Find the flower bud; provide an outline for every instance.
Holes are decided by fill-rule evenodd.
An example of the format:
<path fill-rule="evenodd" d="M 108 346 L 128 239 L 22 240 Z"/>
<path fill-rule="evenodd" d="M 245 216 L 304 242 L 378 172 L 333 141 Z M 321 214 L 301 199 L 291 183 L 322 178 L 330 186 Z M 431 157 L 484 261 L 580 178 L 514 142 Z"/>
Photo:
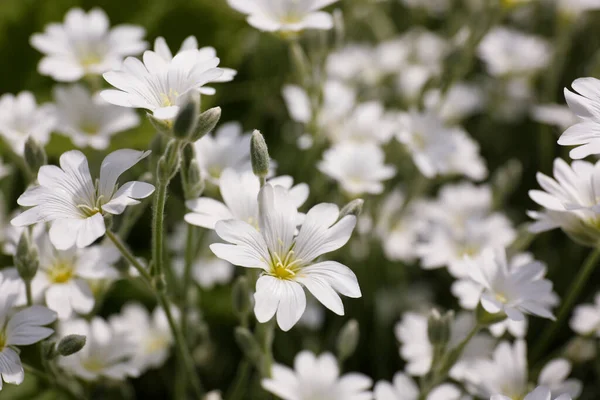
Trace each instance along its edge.
<path fill-rule="evenodd" d="M 437 309 L 432 309 L 428 317 L 428 337 L 430 342 L 435 346 L 445 347 L 450 340 L 451 328 L 454 318 L 454 311 L 448 311 L 442 316 Z"/>
<path fill-rule="evenodd" d="M 41 350 L 43 358 L 47 360 L 51 360 L 55 359 L 58 355 L 55 342 L 51 341 L 43 341 L 41 344 Z"/>
<path fill-rule="evenodd" d="M 186 200 L 195 199 L 201 195 L 205 187 L 199 167 L 194 153 L 193 144 L 189 143 L 183 147 L 182 168 L 181 176 L 184 195 Z"/>
<path fill-rule="evenodd" d="M 24 152 L 24 158 L 28 168 L 35 177 L 40 167 L 47 164 L 47 158 L 46 153 L 43 147 L 36 140 L 31 137 L 29 137 L 25 143 Z"/>
<path fill-rule="evenodd" d="M 214 107 L 204 112 L 198 117 L 195 130 L 190 134 L 189 139 L 191 142 L 195 142 L 213 130 L 219 121 L 221 116 L 221 107 Z"/>
<path fill-rule="evenodd" d="M 482 307 L 481 303 L 479 303 L 476 308 L 475 312 L 477 323 L 483 326 L 487 326 L 503 321 L 507 318 L 506 314 L 503 312 L 492 314 L 488 312 Z"/>
<path fill-rule="evenodd" d="M 158 162 L 157 169 L 157 178 L 161 183 L 166 184 L 173 178 L 178 171 L 180 166 L 180 150 L 179 143 L 175 140 L 171 140 L 168 144 L 164 153 L 161 157 Z"/>
<path fill-rule="evenodd" d="M 247 328 L 241 327 L 237 327 L 234 334 L 236 341 L 246 357 L 246 358 L 257 366 L 259 366 L 262 358 L 262 351 L 260 346 L 257 340 Z"/>
<path fill-rule="evenodd" d="M 31 241 L 28 229 L 25 229 L 22 234 L 17 245 L 16 253 L 13 258 L 15 266 L 20 277 L 26 282 L 30 282 L 35 276 L 39 267 L 39 258 L 37 250 L 35 246 Z"/>
<path fill-rule="evenodd" d="M 254 130 L 251 140 L 251 148 L 250 148 L 252 168 L 255 175 L 260 178 L 265 178 L 269 172 L 270 158 L 267 146 L 263 136 L 258 130 Z"/>
<path fill-rule="evenodd" d="M 249 285 L 248 280 L 245 276 L 240 276 L 235 282 L 232 289 L 233 307 L 234 313 L 240 318 L 247 316 L 250 311 L 251 307 L 251 297 Z"/>
<path fill-rule="evenodd" d="M 340 220 L 344 217 L 348 215 L 353 215 L 357 217 L 361 214 L 363 208 L 364 202 L 364 200 L 360 199 L 355 199 L 344 206 L 340 211 L 338 220 Z"/>
<path fill-rule="evenodd" d="M 338 357 L 341 362 L 351 357 L 354 353 L 357 347 L 360 335 L 359 326 L 358 322 L 352 318 L 343 326 L 337 338 L 337 349 Z"/>
<path fill-rule="evenodd" d="M 74 335 L 68 335 L 61 339 L 56 348 L 59 354 L 64 357 L 69 356 L 78 352 L 85 346 L 86 342 L 86 336 L 82 335 Z"/>
<path fill-rule="evenodd" d="M 199 106 L 197 98 L 191 97 L 184 107 L 180 109 L 178 114 L 175 119 L 173 126 L 173 134 L 175 138 L 182 140 L 187 140 L 189 137 L 195 130 L 198 123 L 198 118 Z"/>

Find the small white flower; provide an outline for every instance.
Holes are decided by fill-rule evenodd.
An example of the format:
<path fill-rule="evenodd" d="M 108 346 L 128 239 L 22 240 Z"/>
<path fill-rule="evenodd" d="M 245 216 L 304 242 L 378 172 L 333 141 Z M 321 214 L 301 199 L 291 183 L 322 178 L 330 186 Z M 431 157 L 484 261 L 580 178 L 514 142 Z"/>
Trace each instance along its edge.
<path fill-rule="evenodd" d="M 382 149 L 373 143 L 367 143 L 361 144 L 349 142 L 343 142 L 332 147 L 325 151 L 323 155 L 323 160 L 318 163 L 319 170 L 330 177 L 334 179 L 341 185 L 342 189 L 350 194 L 355 195 L 364 193 L 377 194 L 381 193 L 384 189 L 383 181 L 390 179 L 395 176 L 396 170 L 394 166 L 384 164 L 385 155 Z"/>
<path fill-rule="evenodd" d="M 523 33 L 516 30 L 504 27 L 496 27 L 489 32 L 480 43 L 477 51 L 479 56 L 485 63 L 489 73 L 494 76 L 521 75 L 529 75 L 534 74 L 547 67 L 551 60 L 552 52 L 550 44 L 544 39 L 540 37 Z"/>
<path fill-rule="evenodd" d="M 280 364 L 276 364 L 272 367 L 271 378 L 263 379 L 262 384 L 263 388 L 284 400 L 312 400 L 316 399 L 339 400 L 372 400 L 372 394 L 369 390 L 372 384 L 372 380 L 363 374 L 355 373 L 350 373 L 340 377 L 338 363 L 334 356 L 327 352 L 317 357 L 309 351 L 303 351 L 296 355 L 294 362 L 294 370 Z"/>
<path fill-rule="evenodd" d="M 420 389 L 411 377 L 403 373 L 398 372 L 394 375 L 393 382 L 381 381 L 377 382 L 374 388 L 374 396 L 375 400 L 418 400 L 420 395 Z M 441 384 L 431 390 L 425 400 L 459 400 L 463 399 L 461 391 L 458 387 L 452 384 Z"/>
<path fill-rule="evenodd" d="M 262 31 L 273 32 L 277 31 L 286 32 L 296 32 L 308 29 L 330 30 L 333 26 L 333 19 L 331 15 L 326 12 L 320 10 L 325 7 L 338 1 L 339 0 L 279 0 L 276 4 L 267 0 L 228 0 L 229 5 L 236 10 L 248 16 L 247 20 L 250 25 Z"/>
<path fill-rule="evenodd" d="M 118 380 L 124 380 L 128 377 L 139 377 L 140 371 L 131 361 L 135 354 L 137 344 L 131 332 L 123 332 L 112 326 L 106 321 L 99 317 L 95 317 L 88 321 L 81 319 L 69 320 L 61 323 L 59 330 L 61 336 L 76 334 L 86 336 L 86 344 L 80 351 L 72 355 L 58 358 L 58 365 L 66 372 L 87 381 L 93 381 L 103 378 Z"/>
<path fill-rule="evenodd" d="M 29 136 L 35 139 L 39 144 L 44 145 L 49 141 L 51 133 L 55 125 L 54 107 L 49 104 L 45 104 L 38 106 L 32 93 L 28 92 L 21 92 L 16 96 L 9 94 L 0 95 L 0 135 L 7 145 L 11 147 L 13 152 L 20 156 L 23 155 L 24 145 Z"/>
<path fill-rule="evenodd" d="M 425 93 L 424 97 L 424 101 L 426 108 L 438 114 L 443 120 L 451 122 L 457 122 L 478 112 L 484 107 L 485 103 L 484 93 L 481 88 L 473 84 L 461 83 L 456 83 L 449 88 L 446 94 L 442 96 L 440 90 L 436 89 L 432 89 Z"/>
<path fill-rule="evenodd" d="M 552 282 L 543 278 L 545 268 L 543 264 L 536 261 L 523 265 L 516 269 L 507 264 L 505 249 L 489 249 L 483 251 L 480 257 L 469 260 L 469 276 L 484 288 L 480 301 L 486 311 L 493 314 L 504 312 L 508 318 L 517 321 L 523 321 L 526 313 L 554 320 L 555 318 L 550 308 L 556 304 L 556 298 L 552 291 Z"/>
<path fill-rule="evenodd" d="M 572 400 L 572 397 L 567 394 L 564 394 L 557 397 L 553 397 L 550 390 L 546 387 L 542 386 L 539 386 L 525 396 L 523 400 Z M 511 400 L 510 398 L 503 395 L 494 395 L 490 397 L 490 400 Z"/>
<path fill-rule="evenodd" d="M 145 109 L 152 112 L 153 116 L 159 120 L 172 121 L 179 111 L 180 107 L 188 100 L 189 96 L 199 93 L 202 87 L 207 83 L 217 81 L 223 76 L 223 70 L 217 67 L 220 61 L 217 57 L 207 58 L 197 50 L 192 49 L 181 52 L 174 56 L 172 60 L 167 61 L 157 53 L 149 50 L 143 53 L 143 62 L 133 57 L 126 58 L 119 70 L 113 70 L 103 74 L 105 80 L 118 90 L 104 90 L 100 94 L 107 102 L 124 107 Z"/>
<path fill-rule="evenodd" d="M 223 240 L 233 244 L 214 244 L 209 247 L 217 256 L 239 266 L 262 269 L 264 271 L 256 283 L 255 304 L 254 310 L 257 320 L 262 323 L 271 320 L 277 313 L 277 321 L 281 329 L 286 331 L 292 328 L 303 314 L 306 304 L 306 298 L 302 286 L 306 287 L 321 303 L 338 315 L 344 315 L 344 307 L 338 293 L 354 298 L 360 297 L 361 293 L 355 274 L 347 267 L 337 262 L 331 261 L 314 262 L 318 257 L 326 253 L 339 249 L 349 240 L 356 223 L 356 217 L 349 214 L 338 221 L 339 211 L 337 205 L 324 203 L 314 206 L 307 214 L 299 233 L 296 236 L 298 214 L 292 198 L 283 187 L 266 184 L 260 191 L 258 199 L 259 208 L 258 229 L 246 222 L 238 220 L 219 221 L 216 225 L 216 232 Z"/>
<path fill-rule="evenodd" d="M 86 157 L 79 151 L 75 150 L 64 153 L 60 158 L 60 168 L 56 166 L 42 166 L 38 173 L 39 185 L 31 187 L 18 198 L 18 205 L 32 207 L 19 215 L 10 222 L 15 226 L 25 226 L 43 222 L 53 222 L 49 233 L 52 244 L 59 250 L 66 250 L 76 245 L 80 248 L 88 246 L 105 233 L 104 214 L 118 215 L 122 213 L 127 206 L 139 204 L 138 200 L 150 196 L 154 190 L 154 186 L 145 182 L 131 181 L 118 188 L 117 181 L 121 174 L 132 167 L 150 153 L 126 149 L 122 149 L 109 154 L 102 162 L 99 179 L 94 186 Z"/>
<path fill-rule="evenodd" d="M 5 278 L 0 272 L 0 392 L 4 382 L 11 384 L 20 385 L 24 379 L 24 372 L 17 346 L 27 346 L 38 342 L 50 336 L 55 331 L 43 326 L 54 322 L 57 314 L 41 306 L 32 306 L 17 312 L 13 309 L 22 289 L 18 281 Z"/>
<path fill-rule="evenodd" d="M 573 19 L 578 17 L 582 14 L 586 12 L 600 9 L 600 1 L 596 0 L 555 0 L 558 11 L 562 15 Z"/>
<path fill-rule="evenodd" d="M 47 75 L 58 81 L 71 82 L 77 81 L 87 75 L 98 75 L 110 70 L 119 66 L 124 57 L 141 53 L 148 45 L 142 39 L 146 31 L 141 27 L 130 25 L 121 25 L 109 30 L 109 19 L 103 10 L 95 7 L 86 14 L 81 8 L 72 8 L 66 15 L 63 24 L 49 24 L 43 34 L 34 34 L 30 41 L 32 46 L 46 56 L 39 62 L 38 71 L 43 75 Z"/>
<path fill-rule="evenodd" d="M 151 315 L 142 305 L 135 303 L 128 303 L 123 308 L 120 314 L 111 316 L 109 323 L 114 330 L 130 337 L 134 345 L 135 350 L 130 362 L 137 370 L 141 373 L 149 369 L 157 368 L 163 365 L 170 353 L 170 349 L 174 342 L 167 318 L 163 309 L 159 307 L 155 308 Z"/>
<path fill-rule="evenodd" d="M 329 54 L 326 63 L 326 71 L 330 78 L 344 82 L 350 85 L 371 86 L 380 83 L 386 75 L 393 72 L 392 67 L 388 68 L 390 62 L 385 57 L 388 52 L 384 52 L 381 58 L 378 56 L 376 48 L 369 44 L 350 43 L 342 48 Z M 394 57 L 394 61 L 400 57 Z M 395 63 L 394 67 L 398 66 Z"/>
<path fill-rule="evenodd" d="M 70 137 L 74 144 L 79 147 L 89 146 L 98 150 L 106 149 L 110 143 L 111 136 L 115 134 L 138 126 L 140 122 L 138 115 L 132 110 L 107 103 L 97 95 L 92 95 L 84 86 L 78 85 L 67 87 L 55 87 L 54 92 L 54 98 L 56 103 L 57 123 L 56 130 Z"/>
<path fill-rule="evenodd" d="M 226 169 L 222 174 L 219 184 L 220 192 L 223 202 L 207 197 L 201 197 L 195 200 L 186 201 L 186 205 L 192 212 L 185 215 L 185 221 L 191 224 L 214 230 L 217 222 L 222 220 L 235 219 L 246 222 L 253 226 L 258 227 L 259 213 L 258 195 L 260 190 L 260 181 L 251 171 L 237 172 L 231 169 Z M 267 181 L 273 186 L 280 186 L 287 190 L 293 204 L 298 209 L 307 200 L 309 193 L 309 188 L 307 184 L 303 183 L 293 186 L 293 179 L 289 176 L 281 176 Z"/>
<path fill-rule="evenodd" d="M 570 322 L 570 326 L 573 331 L 581 335 L 587 336 L 588 335 L 593 335 L 600 338 L 600 293 L 597 293 L 594 298 L 594 304 L 586 304 L 580 305 L 575 308 L 573 316 Z"/>
<path fill-rule="evenodd" d="M 531 116 L 533 120 L 544 124 L 553 125 L 565 130 L 574 125 L 582 121 L 568 106 L 557 104 L 541 104 L 533 107 L 531 111 Z"/>
<path fill-rule="evenodd" d="M 212 47 L 208 47 L 199 48 L 197 40 L 194 36 L 189 36 L 183 42 L 177 54 L 190 50 L 198 50 L 199 59 L 198 62 L 209 61 L 217 57 L 216 50 Z M 155 40 L 154 47 L 154 51 L 167 62 L 171 62 L 173 58 L 173 55 L 166 42 L 163 37 L 159 37 Z M 223 72 L 222 76 L 212 81 L 217 82 L 229 82 L 233 80 L 237 73 L 235 70 L 228 68 L 221 68 Z M 211 95 L 216 92 L 214 88 L 206 87 L 202 87 L 199 90 L 200 94 Z"/>

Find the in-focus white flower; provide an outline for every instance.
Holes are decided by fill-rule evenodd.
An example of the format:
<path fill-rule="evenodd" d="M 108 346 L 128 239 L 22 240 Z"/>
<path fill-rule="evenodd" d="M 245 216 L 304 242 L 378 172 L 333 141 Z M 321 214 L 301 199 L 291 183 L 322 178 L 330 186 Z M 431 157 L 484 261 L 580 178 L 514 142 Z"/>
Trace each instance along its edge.
<path fill-rule="evenodd" d="M 107 103 L 97 95 L 92 95 L 84 86 L 74 85 L 69 87 L 55 87 L 54 92 L 54 97 L 56 104 L 57 121 L 56 130 L 70 137 L 74 144 L 79 147 L 89 146 L 98 150 L 106 149 L 109 145 L 111 137 L 115 134 L 138 126 L 140 121 L 139 116 L 132 110 Z"/>
<path fill-rule="evenodd" d="M 15 96 L 11 94 L 5 94 L 0 97 L 0 135 L 4 142 L 11 147 L 13 152 L 20 156 L 23 155 L 24 145 L 29 136 L 35 139 L 39 144 L 44 145 L 49 141 L 51 133 L 55 125 L 55 120 L 54 107 L 49 104 L 37 105 L 35 98 L 32 93 L 24 91 Z"/>
<path fill-rule="evenodd" d="M 479 153 L 479 145 L 460 127 L 447 127 L 439 117 L 431 113 L 419 113 L 414 110 L 409 113 L 403 113 L 399 115 L 399 122 L 400 126 L 396 136 L 399 141 L 405 145 L 412 156 L 414 162 L 422 174 L 429 178 L 447 175 L 463 175 L 475 180 L 483 180 L 487 175 L 487 169 L 483 160 Z"/>
<path fill-rule="evenodd" d="M 583 336 L 592 335 L 600 338 L 600 293 L 597 293 L 594 298 L 594 304 L 583 304 L 576 307 L 570 322 L 570 326 L 573 331 Z"/>
<path fill-rule="evenodd" d="M 504 249 L 490 249 L 483 250 L 482 255 L 469 261 L 469 276 L 484 288 L 480 301 L 483 308 L 488 312 L 493 314 L 504 312 L 508 318 L 517 321 L 523 321 L 526 313 L 554 320 L 554 316 L 551 309 L 556 303 L 556 298 L 552 291 L 552 282 L 543 278 L 545 271 L 545 266 L 537 260 L 514 269 L 506 260 L 506 254 Z"/>
<path fill-rule="evenodd" d="M 248 16 L 247 20 L 250 25 L 262 31 L 273 32 L 277 31 L 286 32 L 296 32 L 308 29 L 330 30 L 333 26 L 333 17 L 328 13 L 320 10 L 325 7 L 338 1 L 339 0 L 280 0 L 276 2 L 272 2 L 268 0 L 228 0 L 229 5 L 236 10 Z"/>
<path fill-rule="evenodd" d="M 31 208 L 23 212 L 10 222 L 16 226 L 25 226 L 43 222 L 53 222 L 49 232 L 51 243 L 59 250 L 67 250 L 75 245 L 80 248 L 88 246 L 105 233 L 104 215 L 109 214 L 117 215 L 122 213 L 127 206 L 139 204 L 138 200 L 150 196 L 154 191 L 154 186 L 145 182 L 131 181 L 118 188 L 117 181 L 121 174 L 132 167 L 150 153 L 126 149 L 122 149 L 111 153 L 102 161 L 99 179 L 94 185 L 85 155 L 79 151 L 74 150 L 63 153 L 60 158 L 60 168 L 52 165 L 42 166 L 38 173 L 38 185 L 31 187 L 17 199 L 19 205 Z"/>
<path fill-rule="evenodd" d="M 139 304 L 135 303 L 128 303 L 123 308 L 119 314 L 113 316 L 109 319 L 109 323 L 114 331 L 130 337 L 133 343 L 134 351 L 130 363 L 141 373 L 149 369 L 157 368 L 163 365 L 167 359 L 174 341 L 169 326 L 167 318 L 163 309 L 158 307 L 150 314 L 146 308 Z"/>
<path fill-rule="evenodd" d="M 38 71 L 43 75 L 47 75 L 58 81 L 71 82 L 76 81 L 87 75 L 98 75 L 115 68 L 119 67 L 124 57 L 136 55 L 146 49 L 147 43 L 143 39 L 145 31 L 142 27 L 130 25 L 119 25 L 110 30 L 108 17 L 102 9 L 94 8 L 86 14 L 81 8 L 72 8 L 66 15 L 63 24 L 52 23 L 47 26 L 45 32 L 41 34 L 34 34 L 30 41 L 32 46 L 45 55 L 38 65 Z"/>
<path fill-rule="evenodd" d="M 0 392 L 4 382 L 11 384 L 20 385 L 24 379 L 24 372 L 17 346 L 27 346 L 38 342 L 50 336 L 55 331 L 44 326 L 53 322 L 56 318 L 56 314 L 47 308 L 40 306 L 32 306 L 17 312 L 14 307 L 20 294 L 21 288 L 18 281 L 5 278 L 0 272 Z"/>
<path fill-rule="evenodd" d="M 451 122 L 457 122 L 478 112 L 483 109 L 485 102 L 484 94 L 481 88 L 473 84 L 463 83 L 459 82 L 451 86 L 446 93 L 442 97 L 440 89 L 432 89 L 426 92 L 424 96 L 424 103 L 426 108 L 439 115 L 443 120 Z"/>
<path fill-rule="evenodd" d="M 222 239 L 232 244 L 214 244 L 209 247 L 217 256 L 239 266 L 262 269 L 263 271 L 256 284 L 255 303 L 254 311 L 258 321 L 262 323 L 271 320 L 277 313 L 277 323 L 284 332 L 292 328 L 303 314 L 306 304 L 306 298 L 302 286 L 306 287 L 321 303 L 338 315 L 344 315 L 344 307 L 338 292 L 349 297 L 357 298 L 362 295 L 355 275 L 348 267 L 334 261 L 314 262 L 320 256 L 340 248 L 349 240 L 356 223 L 356 216 L 346 215 L 338 221 L 339 211 L 337 205 L 324 203 L 317 205 L 310 209 L 297 235 L 296 236 L 298 213 L 292 198 L 283 187 L 266 184 L 260 191 L 258 199 L 259 208 L 258 229 L 244 221 L 236 220 L 219 221 L 216 225 L 216 232 Z"/>
<path fill-rule="evenodd" d="M 564 105 L 556 104 L 541 104 L 533 107 L 530 114 L 532 119 L 543 124 L 553 125 L 565 130 L 581 121 L 581 119 L 570 110 L 570 108 Z"/>
<path fill-rule="evenodd" d="M 580 120 L 580 122 L 568 128 L 561 136 L 558 141 L 558 144 L 566 146 L 578 146 L 570 151 L 569 156 L 574 159 L 581 159 L 593 154 L 600 154 L 600 80 L 591 77 L 576 79 L 572 84 L 575 93 L 566 88 L 564 90 L 565 97 L 570 109 Z"/>
<path fill-rule="evenodd" d="M 479 56 L 485 63 L 488 71 L 491 75 L 496 76 L 519 75 L 526 76 L 534 74 L 547 67 L 552 58 L 552 50 L 550 44 L 544 39 L 540 37 L 523 33 L 514 29 L 503 27 L 495 27 L 484 38 L 479 45 L 477 51 Z"/>
<path fill-rule="evenodd" d="M 591 246 L 596 246 L 600 237 L 600 205 L 598 201 L 600 193 L 600 161 L 595 164 L 585 161 L 574 161 L 570 167 L 564 160 L 557 158 L 554 162 L 553 173 L 554 179 L 541 173 L 537 173 L 537 180 L 543 190 L 529 190 L 529 197 L 544 208 L 537 212 L 531 211 L 527 214 L 536 221 L 528 227 L 531 232 L 537 233 L 560 228 L 578 242 Z"/>
<path fill-rule="evenodd" d="M 208 58 L 197 50 L 192 49 L 181 52 L 174 56 L 171 61 L 166 61 L 161 55 L 152 51 L 145 51 L 143 55 L 143 62 L 133 57 L 126 58 L 120 69 L 107 72 L 103 74 L 105 80 L 117 89 L 103 90 L 100 94 L 107 102 L 120 106 L 132 108 L 141 108 L 150 111 L 157 120 L 173 121 L 180 108 L 192 95 L 197 94 L 206 83 L 219 81 L 223 74 L 223 70 L 217 67 L 220 61 L 217 57 Z"/>
<path fill-rule="evenodd" d="M 66 372 L 87 381 L 93 381 L 103 378 L 118 380 L 124 380 L 128 377 L 137 377 L 140 373 L 138 367 L 131 362 L 136 353 L 136 342 L 131 332 L 123 332 L 116 328 L 100 317 L 93 317 L 90 322 L 83 319 L 75 319 L 62 322 L 59 328 L 59 332 L 62 337 L 73 334 L 86 335 L 86 344 L 80 351 L 72 355 L 58 358 L 58 365 Z"/>
<path fill-rule="evenodd" d="M 358 195 L 363 193 L 378 194 L 384 191 L 383 181 L 390 179 L 395 176 L 396 170 L 392 165 L 385 165 L 385 155 L 382 149 L 373 143 L 361 143 L 343 142 L 332 147 L 326 150 L 323 155 L 323 160 L 318 163 L 319 170 L 328 176 L 336 180 L 341 186 L 343 190 L 353 195 Z"/>
<path fill-rule="evenodd" d="M 398 372 L 394 375 L 393 382 L 381 381 L 377 382 L 374 388 L 374 400 L 418 400 L 420 395 L 420 389 L 411 377 L 403 373 Z M 458 400 L 462 399 L 462 392 L 458 387 L 452 384 L 441 384 L 430 391 L 425 400 Z"/>
<path fill-rule="evenodd" d="M 336 358 L 331 353 L 324 353 L 317 357 L 309 351 L 302 351 L 295 357 L 293 370 L 286 366 L 277 363 L 272 367 L 271 378 L 262 379 L 262 387 L 284 400 L 312 400 L 316 399 L 339 400 L 372 400 L 372 394 L 369 390 L 373 381 L 368 377 L 359 373 L 349 373 L 341 376 Z"/>
<path fill-rule="evenodd" d="M 226 169 L 221 176 L 219 187 L 223 202 L 207 197 L 201 197 L 197 199 L 187 201 L 186 206 L 192 211 L 184 216 L 187 223 L 209 229 L 214 229 L 217 222 L 222 220 L 235 219 L 247 222 L 254 227 L 258 227 L 259 215 L 258 195 L 260 190 L 260 182 L 250 169 L 239 173 L 231 169 Z M 309 188 L 307 184 L 303 183 L 293 186 L 293 179 L 288 175 L 269 179 L 269 184 L 282 187 L 287 190 L 293 204 L 298 209 L 307 200 L 309 193 Z"/>
<path fill-rule="evenodd" d="M 212 47 L 206 46 L 208 47 L 199 48 L 197 40 L 194 36 L 188 36 L 183 42 L 177 54 L 190 50 L 197 50 L 199 58 L 198 62 L 205 61 L 209 61 L 217 57 L 216 50 Z M 167 62 L 171 62 L 173 58 L 173 55 L 166 42 L 163 37 L 158 37 L 154 43 L 154 51 Z M 233 80 L 237 73 L 237 71 L 229 68 L 221 68 L 224 73 L 212 82 L 228 82 Z M 202 87 L 199 90 L 200 94 L 211 95 L 216 92 L 214 88 L 206 87 Z"/>

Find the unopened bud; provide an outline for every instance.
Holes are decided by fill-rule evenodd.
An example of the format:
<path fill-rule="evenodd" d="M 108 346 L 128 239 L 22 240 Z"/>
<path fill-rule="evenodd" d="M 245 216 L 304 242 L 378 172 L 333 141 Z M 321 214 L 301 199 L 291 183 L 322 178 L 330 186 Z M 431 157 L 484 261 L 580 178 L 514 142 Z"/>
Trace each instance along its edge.
<path fill-rule="evenodd" d="M 358 322 L 353 319 L 347 322 L 342 328 L 338 336 L 337 341 L 337 347 L 338 357 L 341 362 L 351 357 L 354 353 L 357 347 L 359 340 L 360 335 Z"/>
<path fill-rule="evenodd" d="M 51 341 L 45 341 L 41 343 L 41 349 L 43 358 L 47 360 L 51 360 L 55 359 L 58 355 L 55 342 Z"/>
<path fill-rule="evenodd" d="M 57 350 L 60 355 L 65 357 L 74 354 L 78 352 L 85 346 L 86 342 L 86 336 L 82 335 L 68 335 L 61 339 L 57 346 Z"/>
<path fill-rule="evenodd" d="M 181 108 L 175 119 L 173 126 L 173 134 L 178 139 L 187 140 L 191 134 L 195 131 L 198 121 L 199 103 L 193 96 L 182 109 Z"/>
<path fill-rule="evenodd" d="M 250 312 L 251 304 L 250 290 L 248 280 L 245 276 L 240 276 L 235 282 L 232 289 L 233 307 L 234 312 L 239 318 L 243 318 Z"/>
<path fill-rule="evenodd" d="M 25 143 L 24 150 L 24 158 L 28 168 L 35 177 L 40 167 L 47 164 L 47 158 L 46 153 L 43 147 L 36 140 L 31 137 L 29 137 Z"/>
<path fill-rule="evenodd" d="M 234 334 L 236 341 L 246 357 L 250 361 L 256 365 L 260 366 L 262 355 L 262 351 L 260 346 L 257 340 L 247 328 L 237 327 Z"/>
<path fill-rule="evenodd" d="M 219 121 L 221 117 L 221 107 L 214 107 L 204 112 L 198 117 L 195 129 L 189 137 L 190 141 L 194 142 L 200 139 L 207 134 L 213 130 Z"/>
<path fill-rule="evenodd" d="M 364 200 L 360 199 L 355 199 L 344 206 L 341 210 L 339 216 L 339 220 L 348 215 L 353 215 L 357 217 L 361 214 L 363 208 L 364 202 Z"/>
<path fill-rule="evenodd" d="M 260 178 L 264 178 L 268 175 L 270 162 L 270 158 L 267 146 L 264 138 L 262 134 L 258 130 L 254 130 L 251 140 L 251 144 L 250 148 L 252 168 L 255 175 Z"/>
<path fill-rule="evenodd" d="M 158 180 L 165 184 L 169 182 L 175 175 L 178 171 L 180 166 L 180 150 L 179 143 L 175 140 L 171 140 L 168 144 L 164 153 L 162 157 L 159 159 L 157 167 L 157 176 Z"/>
<path fill-rule="evenodd" d="M 30 282 L 35 276 L 39 267 L 39 258 L 37 250 L 35 246 L 31 241 L 28 229 L 25 229 L 21 235 L 17 247 L 13 260 L 20 277 L 26 282 Z"/>
<path fill-rule="evenodd" d="M 184 146 L 182 153 L 183 154 L 182 161 L 182 171 L 181 176 L 185 199 L 189 200 L 198 198 L 204 190 L 205 186 L 195 155 L 193 144 L 189 143 Z"/>
<path fill-rule="evenodd" d="M 483 326 L 487 326 L 506 320 L 507 316 L 504 312 L 500 312 L 492 314 L 485 310 L 480 302 L 475 311 L 477 323 Z"/>
<path fill-rule="evenodd" d="M 451 328 L 454 318 L 454 311 L 448 311 L 442 316 L 437 309 L 432 309 L 428 317 L 428 337 L 430 342 L 435 346 L 445 347 L 450 340 Z"/>

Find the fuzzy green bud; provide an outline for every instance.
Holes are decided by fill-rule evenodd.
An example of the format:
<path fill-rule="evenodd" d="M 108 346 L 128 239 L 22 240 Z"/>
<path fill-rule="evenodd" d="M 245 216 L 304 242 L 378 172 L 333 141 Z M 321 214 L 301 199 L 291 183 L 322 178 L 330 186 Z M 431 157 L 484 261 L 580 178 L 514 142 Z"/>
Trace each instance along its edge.
<path fill-rule="evenodd" d="M 428 337 L 430 342 L 435 346 L 445 347 L 449 343 L 451 332 L 451 328 L 454 318 L 454 311 L 449 311 L 442 315 L 440 313 L 437 309 L 432 309 L 429 314 L 428 319 Z"/>
<path fill-rule="evenodd" d="M 199 105 L 197 101 L 193 96 L 179 112 L 175 119 L 173 126 L 173 133 L 175 138 L 182 140 L 187 140 L 191 134 L 195 131 L 198 121 Z"/>
<path fill-rule="evenodd" d="M 180 147 L 179 143 L 175 140 L 171 140 L 168 144 L 164 153 L 161 157 L 158 162 L 157 169 L 157 176 L 158 180 L 164 184 L 168 183 L 175 175 L 178 171 L 180 166 Z"/>
<path fill-rule="evenodd" d="M 195 142 L 213 130 L 219 121 L 221 117 L 221 107 L 215 107 L 206 111 L 199 115 L 194 131 L 190 134 L 189 139 L 191 142 Z"/>
<path fill-rule="evenodd" d="M 85 346 L 86 342 L 86 336 L 73 334 L 74 335 L 68 335 L 61 339 L 56 348 L 59 354 L 64 357 L 69 356 L 78 352 Z"/>
<path fill-rule="evenodd" d="M 31 240 L 29 232 L 26 228 L 21 235 L 17 247 L 13 260 L 20 277 L 26 282 L 30 282 L 35 276 L 39 267 L 39 258 L 37 249 Z"/>
<path fill-rule="evenodd" d="M 336 346 L 339 360 L 342 362 L 346 360 L 352 356 L 356 350 L 359 341 L 360 333 L 359 329 L 359 325 L 357 321 L 353 319 L 351 319 L 343 326 L 339 334 L 338 334 Z"/>
<path fill-rule="evenodd" d="M 36 140 L 31 137 L 29 137 L 25 143 L 24 150 L 24 158 L 27 166 L 33 175 L 37 175 L 37 173 L 40 167 L 47 164 L 47 156 L 43 146 L 39 144 Z"/>
<path fill-rule="evenodd" d="M 364 200 L 360 199 L 355 199 L 344 206 L 340 211 L 338 220 L 340 220 L 346 216 L 349 215 L 353 215 L 357 217 L 361 214 L 364 204 Z"/>
<path fill-rule="evenodd" d="M 196 199 L 201 195 L 205 188 L 204 181 L 202 178 L 201 172 L 196 159 L 193 144 L 189 143 L 183 147 L 182 168 L 181 178 L 185 197 L 186 200 Z"/>
<path fill-rule="evenodd" d="M 250 311 L 251 307 L 250 289 L 249 285 L 248 280 L 245 276 L 240 276 L 235 282 L 232 289 L 233 309 L 235 314 L 240 318 L 247 316 Z"/>
<path fill-rule="evenodd" d="M 269 171 L 270 158 L 267 145 L 263 136 L 260 131 L 254 129 L 251 139 L 251 144 L 250 148 L 251 160 L 253 171 L 256 176 L 264 179 L 267 175 Z"/>
<path fill-rule="evenodd" d="M 246 358 L 257 366 L 260 366 L 261 361 L 262 357 L 262 350 L 257 340 L 247 328 L 241 327 L 236 327 L 234 334 L 236 341 L 246 357 Z"/>

